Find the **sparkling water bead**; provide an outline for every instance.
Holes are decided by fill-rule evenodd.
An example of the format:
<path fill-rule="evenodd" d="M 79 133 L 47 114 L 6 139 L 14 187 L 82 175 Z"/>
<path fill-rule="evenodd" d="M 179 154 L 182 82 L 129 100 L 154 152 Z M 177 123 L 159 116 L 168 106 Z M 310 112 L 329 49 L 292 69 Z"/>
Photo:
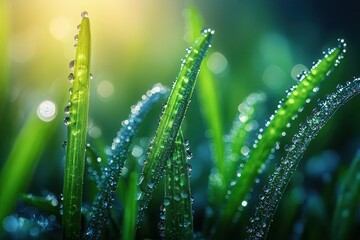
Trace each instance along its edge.
<path fill-rule="evenodd" d="M 83 18 L 87 18 L 88 16 L 88 12 L 87 11 L 83 11 L 81 14 L 82 19 Z"/>

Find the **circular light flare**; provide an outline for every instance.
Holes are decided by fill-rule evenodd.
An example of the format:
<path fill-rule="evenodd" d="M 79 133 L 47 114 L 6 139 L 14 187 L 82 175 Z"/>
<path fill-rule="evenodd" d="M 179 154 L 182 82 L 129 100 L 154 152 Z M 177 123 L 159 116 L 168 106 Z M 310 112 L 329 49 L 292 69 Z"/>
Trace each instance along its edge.
<path fill-rule="evenodd" d="M 114 91 L 114 87 L 112 83 L 108 81 L 105 80 L 105 81 L 100 82 L 97 87 L 97 92 L 102 98 L 106 98 L 110 97 L 113 93 Z"/>
<path fill-rule="evenodd" d="M 228 65 L 228 62 L 224 55 L 219 52 L 213 52 L 209 57 L 207 64 L 208 68 L 214 73 L 216 74 L 220 74 L 225 71 Z"/>
<path fill-rule="evenodd" d="M 45 122 L 49 122 L 53 120 L 56 117 L 57 113 L 57 109 L 56 105 L 52 101 L 46 100 L 42 102 L 41 102 L 38 107 L 37 110 L 37 114 L 40 119 L 41 120 Z"/>

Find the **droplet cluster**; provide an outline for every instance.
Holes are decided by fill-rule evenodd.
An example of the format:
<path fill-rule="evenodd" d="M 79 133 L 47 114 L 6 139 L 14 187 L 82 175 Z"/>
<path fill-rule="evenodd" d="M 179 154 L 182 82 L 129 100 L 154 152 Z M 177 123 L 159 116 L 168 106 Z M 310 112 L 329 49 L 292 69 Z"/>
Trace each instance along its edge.
<path fill-rule="evenodd" d="M 100 239 L 103 227 L 108 219 L 110 210 L 113 203 L 118 182 L 121 175 L 124 163 L 128 156 L 131 143 L 136 133 L 146 114 L 152 109 L 155 104 L 166 97 L 168 93 L 168 89 L 157 83 L 152 89 L 147 92 L 135 106 L 131 107 L 131 112 L 127 120 L 122 122 L 122 126 L 116 137 L 113 140 L 113 142 L 108 152 L 108 159 L 106 165 L 102 170 L 99 186 L 99 192 L 95 198 L 90 216 L 90 221 L 89 226 L 85 233 L 85 239 Z"/>
<path fill-rule="evenodd" d="M 270 224 L 276 209 L 284 191 L 300 160 L 311 141 L 316 137 L 318 133 L 340 106 L 344 104 L 349 100 L 360 92 L 360 79 L 358 78 L 351 82 L 347 82 L 344 86 L 338 84 L 336 92 L 327 95 L 325 100 L 319 102 L 318 107 L 313 110 L 313 114 L 307 118 L 307 120 L 299 125 L 299 131 L 293 136 L 291 144 L 285 146 L 285 151 L 287 151 L 287 155 L 281 159 L 281 162 L 275 166 L 275 171 L 268 177 L 268 183 L 264 186 L 263 193 L 259 196 L 260 200 L 258 207 L 257 205 L 255 216 L 250 219 L 250 224 L 247 230 L 249 239 L 262 239 L 266 237 Z"/>
<path fill-rule="evenodd" d="M 192 226 L 193 221 L 192 212 L 192 200 L 189 179 L 191 167 L 188 163 L 191 158 L 192 154 L 191 154 L 188 141 L 184 142 L 180 132 L 177 138 L 172 156 L 166 161 L 165 176 L 165 196 L 164 201 L 160 209 L 160 218 L 159 229 L 161 237 L 168 239 L 187 239 L 191 238 L 193 233 Z"/>

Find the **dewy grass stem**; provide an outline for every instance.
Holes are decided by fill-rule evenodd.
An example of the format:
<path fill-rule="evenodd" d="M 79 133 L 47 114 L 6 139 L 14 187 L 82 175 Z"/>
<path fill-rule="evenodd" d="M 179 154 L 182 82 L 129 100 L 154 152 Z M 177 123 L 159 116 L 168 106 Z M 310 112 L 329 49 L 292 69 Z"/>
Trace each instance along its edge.
<path fill-rule="evenodd" d="M 73 85 L 70 92 L 69 111 L 69 116 L 65 118 L 65 123 L 68 127 L 67 142 L 66 159 L 63 194 L 63 239 L 80 239 L 82 195 L 84 170 L 86 141 L 88 119 L 89 97 L 90 63 L 91 38 L 90 33 L 90 23 L 86 12 L 81 13 L 82 19 L 79 32 L 75 60 L 70 63 L 70 69 L 74 69 Z"/>

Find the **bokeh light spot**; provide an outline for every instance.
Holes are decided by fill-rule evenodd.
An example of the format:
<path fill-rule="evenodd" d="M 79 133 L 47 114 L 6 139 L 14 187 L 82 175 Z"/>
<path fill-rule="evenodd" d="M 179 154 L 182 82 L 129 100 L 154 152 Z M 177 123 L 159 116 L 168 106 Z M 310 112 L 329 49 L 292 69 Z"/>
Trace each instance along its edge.
<path fill-rule="evenodd" d="M 56 104 L 48 100 L 41 102 L 37 109 L 37 114 L 40 119 L 45 122 L 49 122 L 53 120 L 56 116 L 57 112 L 57 109 Z"/>
<path fill-rule="evenodd" d="M 269 65 L 265 70 L 263 74 L 263 82 L 270 88 L 274 90 L 280 89 L 284 84 L 286 81 L 286 75 L 285 73 L 279 66 L 275 65 Z"/>
<path fill-rule="evenodd" d="M 69 32 L 70 28 L 70 24 L 71 26 L 69 19 L 62 17 L 57 17 L 59 18 L 55 18 L 50 22 L 49 26 L 49 30 L 52 35 L 55 39 L 60 40 L 64 39 L 64 37 L 66 37 Z"/>
<path fill-rule="evenodd" d="M 214 73 L 217 74 L 219 74 L 225 71 L 228 65 L 228 62 L 224 55 L 219 52 L 215 52 L 210 55 L 208 60 L 207 63 L 208 68 Z"/>
<path fill-rule="evenodd" d="M 101 97 L 106 98 L 110 97 L 113 93 L 114 92 L 114 88 L 112 83 L 108 81 L 103 81 L 99 83 L 97 87 L 97 92 Z"/>

